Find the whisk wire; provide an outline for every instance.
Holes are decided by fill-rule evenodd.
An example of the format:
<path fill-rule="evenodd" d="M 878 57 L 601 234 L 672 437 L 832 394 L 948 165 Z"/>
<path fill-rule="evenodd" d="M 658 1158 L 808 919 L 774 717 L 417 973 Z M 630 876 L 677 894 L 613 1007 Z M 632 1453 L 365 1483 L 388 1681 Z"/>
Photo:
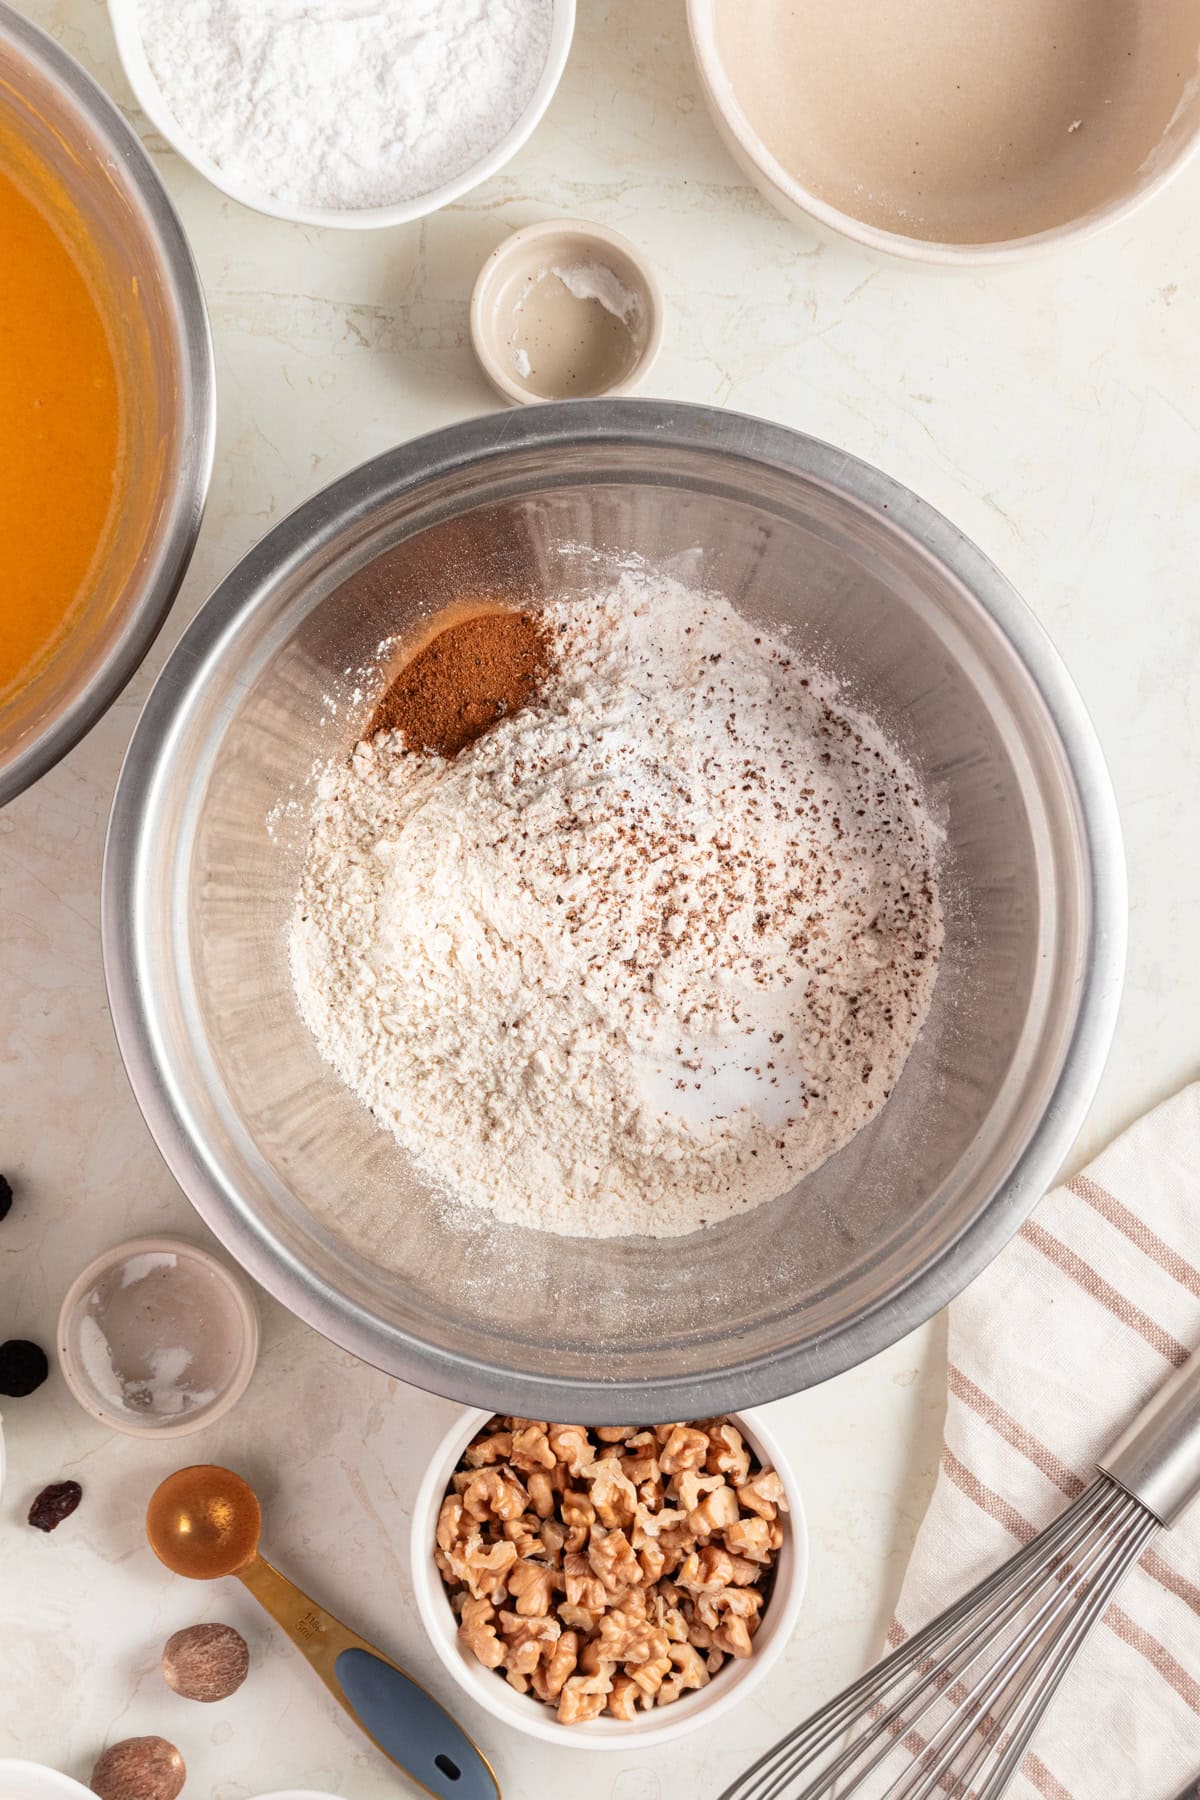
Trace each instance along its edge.
<path fill-rule="evenodd" d="M 1024 1713 L 1013 1725 L 1008 1742 L 1002 1748 L 991 1784 L 978 1800 L 995 1800 L 1010 1780 L 1079 1647 L 1102 1615 L 1115 1591 L 1159 1528 L 1158 1520 L 1143 1511 L 1132 1536 L 1122 1548 L 1116 1561 L 1097 1578 L 1080 1609 L 1042 1669 L 1033 1671 L 1041 1677 L 1036 1688 L 1031 1688 Z"/>
<path fill-rule="evenodd" d="M 900 1778 L 889 1791 L 888 1800 L 918 1800 L 942 1787 L 956 1793 L 969 1790 L 969 1773 L 982 1767 L 1003 1741 L 1012 1716 L 1038 1672 L 1037 1659 L 1069 1619 L 1078 1588 L 1087 1581 L 1105 1548 L 1102 1541 L 1078 1558 L 1067 1581 L 1046 1595 L 1035 1613 L 1011 1639 L 989 1637 L 986 1648 L 995 1653 L 969 1688 L 964 1688 L 961 1674 L 953 1687 L 961 1689 L 941 1726 L 929 1739 L 916 1770 Z M 963 1753 L 971 1758 L 966 1769 L 960 1766 Z M 983 1658 L 975 1656 L 972 1665 Z"/>
<path fill-rule="evenodd" d="M 930 1671 L 918 1667 L 931 1650 L 939 1649 L 957 1634 L 988 1627 L 1010 1603 L 1004 1589 L 1024 1574 L 1034 1588 L 1045 1578 L 1045 1560 L 1114 1492 L 1110 1483 L 1096 1483 L 1079 1501 L 1077 1515 L 1065 1514 L 1015 1556 L 1008 1566 L 989 1576 L 877 1666 L 856 1680 L 839 1696 L 768 1750 L 724 1794 L 721 1800 L 781 1800 L 797 1769 L 834 1745 L 847 1729 L 893 1685 L 900 1667 L 913 1673 L 908 1687 L 877 1722 L 867 1742 L 884 1736 L 889 1751 L 897 1736 L 892 1728 L 907 1702 L 949 1666 L 957 1645 L 953 1644 Z M 860 1739 L 794 1800 L 816 1800 L 828 1790 L 830 1780 L 846 1773 L 866 1742 Z M 975 1619 L 975 1609 L 994 1596 L 1001 1596 L 995 1608 Z"/>
<path fill-rule="evenodd" d="M 1103 1475 L 1062 1515 L 998 1570 L 768 1751 L 724 1792 L 721 1800 L 826 1800 L 835 1793 L 847 1800 L 870 1793 L 880 1800 L 995 1800 L 1011 1777 L 1076 1651 L 1158 1526 L 1158 1521 L 1137 1499 Z M 889 1778 L 889 1764 L 905 1752 L 909 1760 Z"/>
<path fill-rule="evenodd" d="M 984 1712 L 985 1721 L 995 1717 L 995 1700 L 987 1697 L 1003 1695 L 1009 1670 L 1019 1664 L 1026 1645 L 1035 1637 L 1045 1620 L 1068 1602 L 1074 1584 L 1088 1569 L 1076 1558 L 1068 1584 L 1056 1578 L 1054 1571 L 1064 1555 L 1074 1554 L 1073 1540 L 1065 1552 L 1056 1553 L 1049 1567 L 1032 1567 L 1025 1578 L 988 1610 L 964 1623 L 951 1650 L 942 1657 L 940 1664 L 927 1672 L 927 1686 L 932 1689 L 919 1713 L 908 1722 L 913 1727 L 950 1694 L 952 1702 L 948 1718 L 930 1740 L 927 1749 L 934 1750 L 943 1742 L 960 1713 L 968 1713 L 967 1732 L 975 1730 L 974 1715 Z M 1048 1587 L 1047 1597 L 1011 1640 L 998 1660 L 993 1660 L 971 1686 L 954 1702 L 953 1695 L 1002 1635 Z M 956 1660 L 964 1647 L 971 1651 L 960 1661 Z"/>
<path fill-rule="evenodd" d="M 967 1673 L 1000 1643 L 999 1651 L 976 1678 L 973 1686 L 954 1699 L 946 1719 L 929 1740 L 920 1758 L 923 1773 L 904 1776 L 887 1793 L 886 1800 L 915 1800 L 938 1787 L 960 1753 L 977 1734 L 985 1750 L 999 1741 L 1012 1713 L 1039 1672 L 1037 1660 L 1026 1666 L 1031 1649 L 1042 1654 L 1069 1622 L 1078 1591 L 1086 1588 L 1098 1564 L 1110 1553 L 1106 1531 L 1128 1503 L 1127 1496 L 1117 1495 L 1085 1520 L 1070 1544 L 1066 1561 L 1056 1555 L 1038 1578 L 1023 1585 L 991 1631 L 977 1635 L 975 1651 L 957 1670 L 954 1686 L 960 1687 Z M 1005 1643 L 1002 1634 L 1043 1590 L 1049 1590 L 1018 1631 Z M 935 1707 L 943 1695 L 933 1692 L 918 1717 Z"/>

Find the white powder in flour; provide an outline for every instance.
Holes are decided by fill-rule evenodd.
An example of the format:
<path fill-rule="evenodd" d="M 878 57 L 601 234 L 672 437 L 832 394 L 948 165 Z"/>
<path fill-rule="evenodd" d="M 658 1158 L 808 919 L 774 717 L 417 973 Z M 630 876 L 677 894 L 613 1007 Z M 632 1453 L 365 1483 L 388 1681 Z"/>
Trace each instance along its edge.
<path fill-rule="evenodd" d="M 233 184 L 285 205 L 343 210 L 399 203 L 418 197 L 460 176 L 505 138 L 530 102 L 547 60 L 553 0 L 137 0 L 137 18 L 149 66 L 178 125 Z"/>
<path fill-rule="evenodd" d="M 641 571 L 593 601 L 549 605 L 557 665 L 533 704 L 497 725 L 451 762 L 406 752 L 396 734 L 383 734 L 322 780 L 290 946 L 299 1004 L 323 1054 L 435 1182 L 511 1221 L 575 1235 L 681 1234 L 779 1194 L 844 1144 L 885 1103 L 930 1006 L 943 930 L 934 869 L 938 842 L 910 772 L 876 729 L 726 602 Z"/>

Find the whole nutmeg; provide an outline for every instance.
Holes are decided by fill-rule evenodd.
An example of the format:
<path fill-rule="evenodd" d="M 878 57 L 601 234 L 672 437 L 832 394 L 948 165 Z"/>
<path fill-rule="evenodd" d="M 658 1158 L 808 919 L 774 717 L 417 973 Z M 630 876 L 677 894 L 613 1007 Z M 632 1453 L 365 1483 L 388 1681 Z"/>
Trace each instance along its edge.
<path fill-rule="evenodd" d="M 160 1736 L 145 1736 L 123 1740 L 105 1750 L 96 1763 L 92 1772 L 90 1788 L 102 1800 L 175 1800 L 182 1791 L 186 1777 L 185 1763 L 178 1749 Z"/>
<path fill-rule="evenodd" d="M 163 1674 L 169 1686 L 182 1697 L 205 1703 L 219 1701 L 233 1694 L 245 1680 L 250 1665 L 247 1643 L 234 1627 L 220 1623 L 203 1623 L 182 1629 L 173 1634 L 165 1646 L 162 1657 Z"/>

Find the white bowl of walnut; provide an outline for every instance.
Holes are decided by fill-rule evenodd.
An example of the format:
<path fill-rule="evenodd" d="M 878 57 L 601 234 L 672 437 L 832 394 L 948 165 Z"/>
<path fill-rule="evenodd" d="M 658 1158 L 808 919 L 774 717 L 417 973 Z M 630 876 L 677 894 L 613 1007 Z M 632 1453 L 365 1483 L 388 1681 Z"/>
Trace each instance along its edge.
<path fill-rule="evenodd" d="M 413 1584 L 423 1623 L 444 1665 L 470 1696 L 516 1729 L 562 1746 L 621 1749 L 663 1743 L 741 1702 L 783 1655 L 800 1609 L 807 1572 L 807 1538 L 799 1495 L 773 1436 L 756 1411 L 682 1426 L 589 1428 L 513 1419 L 474 1410 L 463 1415 L 443 1441 L 422 1483 L 413 1511 Z"/>

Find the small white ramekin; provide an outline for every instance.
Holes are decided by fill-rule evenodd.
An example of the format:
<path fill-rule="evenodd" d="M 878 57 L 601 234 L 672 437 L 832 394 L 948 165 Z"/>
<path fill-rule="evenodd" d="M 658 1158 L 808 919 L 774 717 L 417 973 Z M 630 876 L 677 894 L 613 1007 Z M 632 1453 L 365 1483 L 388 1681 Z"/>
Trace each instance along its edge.
<path fill-rule="evenodd" d="M 561 79 L 575 29 L 576 0 L 554 0 L 547 60 L 530 101 L 512 128 L 494 147 L 454 179 L 409 200 L 388 206 L 340 209 L 287 206 L 230 181 L 216 163 L 185 134 L 148 62 L 137 21 L 137 0 L 107 0 L 119 56 L 139 107 L 162 137 L 210 183 L 233 200 L 264 215 L 306 225 L 348 229 L 380 228 L 412 222 L 445 207 L 499 171 L 527 141 L 548 107 Z"/>
<path fill-rule="evenodd" d="M 625 395 L 634 391 L 646 379 L 660 351 L 664 332 L 665 302 L 653 265 L 639 247 L 620 233 L 592 221 L 571 218 L 543 220 L 516 230 L 499 244 L 483 263 L 472 293 L 469 318 L 472 345 L 483 372 L 499 394 L 511 404 L 541 404 L 550 399 Z M 623 376 L 602 389 L 575 396 L 536 391 L 516 370 L 511 345 L 522 301 L 539 274 L 556 265 L 581 261 L 593 261 L 606 268 L 636 297 L 638 308 L 633 361 Z"/>
<path fill-rule="evenodd" d="M 411 1556 L 414 1591 L 424 1627 L 446 1669 L 472 1699 L 513 1729 L 563 1748 L 625 1751 L 663 1744 L 717 1718 L 745 1700 L 779 1661 L 792 1635 L 803 1599 L 808 1569 L 808 1539 L 800 1495 L 779 1444 L 757 1410 L 728 1415 L 762 1462 L 775 1468 L 783 1483 L 789 1507 L 784 1543 L 776 1563 L 773 1588 L 749 1658 L 729 1661 L 705 1688 L 625 1722 L 605 1715 L 596 1720 L 567 1726 L 558 1723 L 554 1710 L 531 1696 L 517 1693 L 504 1678 L 463 1651 L 457 1639 L 457 1622 L 434 1555 L 437 1522 L 443 1498 L 462 1453 L 493 1413 L 474 1409 L 463 1414 L 443 1439 L 427 1470 L 413 1507 Z"/>
<path fill-rule="evenodd" d="M 66 1384 L 80 1406 L 102 1424 L 125 1435 L 144 1438 L 171 1439 L 191 1434 L 215 1422 L 232 1408 L 244 1392 L 255 1370 L 259 1339 L 258 1317 L 249 1289 L 240 1277 L 207 1251 L 180 1238 L 148 1236 L 114 1246 L 93 1260 L 75 1279 L 64 1298 L 58 1319 L 57 1346 L 59 1365 Z M 90 1376 L 81 1347 L 81 1323 L 86 1314 L 89 1293 L 104 1276 L 137 1256 L 168 1256 L 190 1265 L 219 1287 L 225 1306 L 229 1370 L 220 1388 L 209 1401 L 177 1415 L 136 1415 L 112 1405 Z M 217 1320 L 212 1330 L 224 1330 L 226 1326 Z"/>

